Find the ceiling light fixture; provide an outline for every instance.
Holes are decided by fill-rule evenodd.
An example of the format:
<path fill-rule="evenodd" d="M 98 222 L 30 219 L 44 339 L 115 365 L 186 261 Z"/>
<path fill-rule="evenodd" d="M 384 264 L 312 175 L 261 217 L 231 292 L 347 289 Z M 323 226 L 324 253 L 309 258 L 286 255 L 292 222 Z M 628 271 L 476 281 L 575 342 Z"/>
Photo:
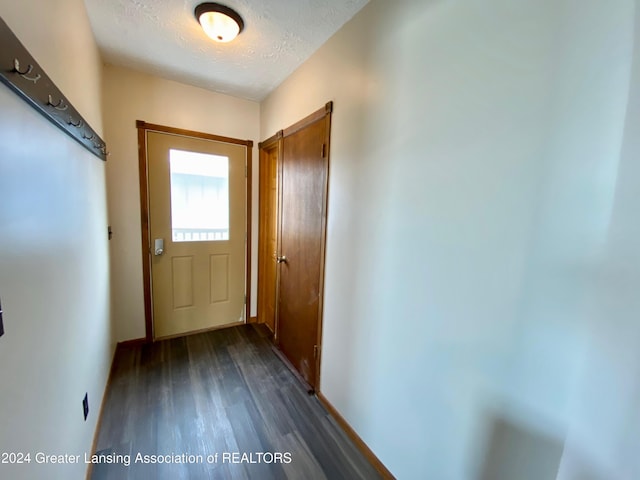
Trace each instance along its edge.
<path fill-rule="evenodd" d="M 232 41 L 244 28 L 244 22 L 240 15 L 232 9 L 226 6 L 216 3 L 202 3 L 195 8 L 195 16 L 208 36 L 215 41 L 224 43 Z"/>

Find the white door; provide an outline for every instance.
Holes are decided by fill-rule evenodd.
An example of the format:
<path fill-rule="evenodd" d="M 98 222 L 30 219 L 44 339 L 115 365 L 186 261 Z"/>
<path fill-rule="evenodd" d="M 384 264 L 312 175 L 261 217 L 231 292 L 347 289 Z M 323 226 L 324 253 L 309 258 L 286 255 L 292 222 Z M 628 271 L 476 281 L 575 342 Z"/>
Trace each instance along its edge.
<path fill-rule="evenodd" d="M 158 339 L 245 321 L 245 288 L 246 180 L 245 175 L 246 147 L 222 142 L 148 131 L 147 142 L 150 234 L 154 337 Z"/>

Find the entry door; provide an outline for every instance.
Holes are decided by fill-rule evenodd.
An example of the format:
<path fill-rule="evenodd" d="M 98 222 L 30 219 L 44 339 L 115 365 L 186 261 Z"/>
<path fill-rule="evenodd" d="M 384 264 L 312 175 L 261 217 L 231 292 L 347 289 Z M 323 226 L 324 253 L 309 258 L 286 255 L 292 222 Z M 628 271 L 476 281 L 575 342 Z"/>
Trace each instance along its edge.
<path fill-rule="evenodd" d="M 244 321 L 245 285 L 245 162 L 246 148 L 239 145 L 155 132 L 147 132 L 149 207 L 154 338 L 178 335 Z"/>
<path fill-rule="evenodd" d="M 328 140 L 329 116 L 321 119 L 283 138 L 281 177 L 281 217 L 279 273 L 277 345 L 310 386 L 315 389 L 319 357 L 319 326 L 324 265 L 324 253 L 328 160 Z"/>

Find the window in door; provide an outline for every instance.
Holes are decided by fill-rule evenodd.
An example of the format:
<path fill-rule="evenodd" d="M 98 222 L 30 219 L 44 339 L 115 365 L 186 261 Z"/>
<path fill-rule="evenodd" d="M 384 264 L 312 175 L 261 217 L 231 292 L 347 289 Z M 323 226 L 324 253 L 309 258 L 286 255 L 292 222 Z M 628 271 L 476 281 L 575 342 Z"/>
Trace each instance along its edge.
<path fill-rule="evenodd" d="M 172 238 L 174 242 L 213 241 L 229 241 L 229 157 L 171 149 L 169 153 L 170 166 Z"/>

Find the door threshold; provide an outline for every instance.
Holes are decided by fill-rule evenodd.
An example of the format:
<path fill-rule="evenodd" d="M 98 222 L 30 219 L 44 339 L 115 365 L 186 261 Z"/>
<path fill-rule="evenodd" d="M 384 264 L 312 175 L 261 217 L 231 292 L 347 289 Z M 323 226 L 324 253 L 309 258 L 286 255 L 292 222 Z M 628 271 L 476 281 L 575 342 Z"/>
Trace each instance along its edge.
<path fill-rule="evenodd" d="M 190 336 L 208 332 L 228 328 L 235 327 L 241 325 L 245 325 L 248 323 L 244 320 L 241 322 L 234 322 L 230 323 L 201 329 L 177 334 L 159 337 L 154 337 L 153 342 L 168 340 Z"/>

